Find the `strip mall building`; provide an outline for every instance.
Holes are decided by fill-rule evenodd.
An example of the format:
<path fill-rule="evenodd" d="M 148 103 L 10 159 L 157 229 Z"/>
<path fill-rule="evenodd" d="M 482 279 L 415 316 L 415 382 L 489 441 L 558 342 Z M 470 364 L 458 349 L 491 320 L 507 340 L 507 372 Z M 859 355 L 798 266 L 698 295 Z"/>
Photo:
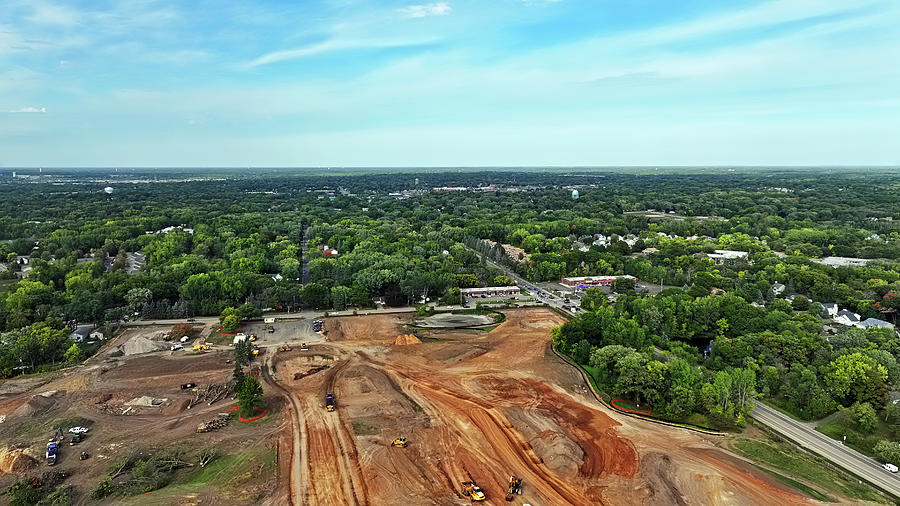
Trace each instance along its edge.
<path fill-rule="evenodd" d="M 615 280 L 623 278 L 637 281 L 636 277 L 628 275 L 618 275 L 614 276 L 596 276 L 572 277 L 562 278 L 561 284 L 572 287 L 610 287 Z"/>

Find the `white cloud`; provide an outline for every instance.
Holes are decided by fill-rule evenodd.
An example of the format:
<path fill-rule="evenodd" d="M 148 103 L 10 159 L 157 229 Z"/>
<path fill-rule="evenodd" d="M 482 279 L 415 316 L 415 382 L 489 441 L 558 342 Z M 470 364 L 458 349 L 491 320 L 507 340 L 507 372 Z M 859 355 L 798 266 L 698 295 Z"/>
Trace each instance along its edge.
<path fill-rule="evenodd" d="M 22 107 L 22 108 L 6 111 L 12 113 L 47 113 L 46 107 Z"/>
<path fill-rule="evenodd" d="M 397 11 L 407 17 L 412 18 L 422 18 L 432 16 L 442 16 L 450 13 L 452 9 L 449 3 L 445 2 L 435 2 L 435 3 L 412 5 L 398 9 Z"/>
<path fill-rule="evenodd" d="M 407 47 L 434 43 L 437 39 L 429 38 L 401 40 L 347 39 L 332 39 L 296 48 L 271 52 L 260 56 L 244 65 L 244 70 L 273 63 L 342 50 L 359 49 L 383 49 Z"/>

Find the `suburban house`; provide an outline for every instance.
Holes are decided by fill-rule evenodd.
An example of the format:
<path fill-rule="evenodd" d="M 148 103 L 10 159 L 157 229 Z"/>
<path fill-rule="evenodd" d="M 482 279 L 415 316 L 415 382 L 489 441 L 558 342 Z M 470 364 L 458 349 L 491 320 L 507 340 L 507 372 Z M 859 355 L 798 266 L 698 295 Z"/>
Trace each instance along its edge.
<path fill-rule="evenodd" d="M 785 291 L 786 287 L 784 284 L 777 282 L 773 284 L 771 288 L 774 294 L 777 296 L 781 294 Z"/>
<path fill-rule="evenodd" d="M 105 337 L 103 332 L 99 330 L 93 330 L 89 335 L 90 340 L 103 340 Z"/>
<path fill-rule="evenodd" d="M 848 326 L 854 326 L 859 323 L 861 319 L 860 315 L 848 310 L 844 309 L 839 311 L 835 317 L 834 316 L 834 321 L 837 323 Z"/>
<path fill-rule="evenodd" d="M 834 267 L 864 267 L 871 261 L 868 259 L 830 256 L 819 259 L 813 259 L 810 261 L 823 265 Z"/>
<path fill-rule="evenodd" d="M 91 325 L 81 325 L 77 326 L 69 336 L 74 342 L 80 343 L 90 339 L 92 332 L 95 328 Z"/>
<path fill-rule="evenodd" d="M 707 254 L 707 257 L 713 260 L 718 265 L 722 265 L 728 263 L 732 263 L 739 260 L 748 260 L 749 256 L 749 252 L 728 250 L 714 250 L 715 252 Z"/>
<path fill-rule="evenodd" d="M 823 303 L 822 305 L 827 314 L 828 317 L 833 318 L 837 316 L 839 309 L 837 303 Z"/>
<path fill-rule="evenodd" d="M 883 328 L 894 329 L 894 325 L 886 321 L 874 318 L 867 318 L 866 320 L 859 322 L 856 326 L 860 328 L 866 329 L 871 328 Z"/>

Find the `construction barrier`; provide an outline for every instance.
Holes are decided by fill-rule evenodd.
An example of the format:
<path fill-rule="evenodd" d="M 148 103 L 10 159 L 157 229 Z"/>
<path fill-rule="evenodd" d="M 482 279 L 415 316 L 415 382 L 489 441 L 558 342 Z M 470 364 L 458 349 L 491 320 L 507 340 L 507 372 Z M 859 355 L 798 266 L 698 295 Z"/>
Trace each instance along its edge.
<path fill-rule="evenodd" d="M 258 415 L 250 418 L 244 419 L 238 412 L 238 420 L 242 422 L 249 422 L 257 420 L 263 417 L 267 413 L 267 409 L 263 409 L 261 410 L 257 410 L 261 413 Z M 236 405 L 229 409 L 229 411 L 237 411 L 240 409 L 240 405 Z"/>

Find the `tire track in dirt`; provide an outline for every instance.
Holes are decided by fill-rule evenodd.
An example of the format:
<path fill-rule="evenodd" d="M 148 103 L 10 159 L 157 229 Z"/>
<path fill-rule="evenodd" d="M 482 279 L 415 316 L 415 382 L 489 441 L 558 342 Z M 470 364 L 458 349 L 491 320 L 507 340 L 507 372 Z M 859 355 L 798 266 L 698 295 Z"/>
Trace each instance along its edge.
<path fill-rule="evenodd" d="M 425 399 L 436 417 L 442 419 L 445 427 L 454 427 L 454 420 L 463 420 L 477 428 L 482 440 L 488 444 L 493 451 L 493 457 L 467 449 L 477 449 L 481 442 L 472 438 L 459 429 L 449 429 L 457 441 L 469 441 L 469 445 L 463 445 L 468 458 L 458 458 L 464 467 L 446 470 L 455 491 L 457 483 L 472 478 L 470 470 L 466 468 L 465 462 L 481 461 L 483 468 L 492 469 L 492 474 L 512 472 L 524 477 L 530 488 L 534 489 L 553 504 L 581 504 L 588 500 L 581 492 L 546 468 L 529 443 L 519 434 L 501 411 L 488 402 L 479 402 L 444 387 L 432 383 L 415 375 L 391 369 L 389 365 L 383 363 L 378 366 L 390 377 L 395 374 L 408 382 L 392 381 L 403 394 L 409 396 L 399 384 L 408 383 L 416 392 L 416 397 Z"/>
<path fill-rule="evenodd" d="M 273 358 L 271 354 L 267 360 L 266 367 L 263 368 L 263 378 L 265 382 L 276 389 L 284 397 L 290 402 L 292 434 L 292 443 L 290 493 L 291 505 L 298 506 L 308 502 L 308 496 L 302 497 L 301 490 L 308 491 L 308 478 L 305 472 L 307 467 L 306 458 L 307 451 L 300 451 L 307 445 L 307 429 L 305 421 L 301 423 L 300 415 L 301 411 L 297 401 L 292 395 L 275 380 L 271 372 L 273 365 Z"/>
<path fill-rule="evenodd" d="M 362 474 L 357 451 L 352 433 L 342 415 L 340 407 L 340 399 L 336 397 L 336 412 L 325 412 L 324 422 L 328 433 L 330 443 L 345 494 L 345 504 L 367 504 L 365 484 L 362 479 Z M 330 371 L 325 381 L 325 393 L 334 393 L 336 384 L 339 377 L 349 364 L 349 360 L 344 360 Z"/>

